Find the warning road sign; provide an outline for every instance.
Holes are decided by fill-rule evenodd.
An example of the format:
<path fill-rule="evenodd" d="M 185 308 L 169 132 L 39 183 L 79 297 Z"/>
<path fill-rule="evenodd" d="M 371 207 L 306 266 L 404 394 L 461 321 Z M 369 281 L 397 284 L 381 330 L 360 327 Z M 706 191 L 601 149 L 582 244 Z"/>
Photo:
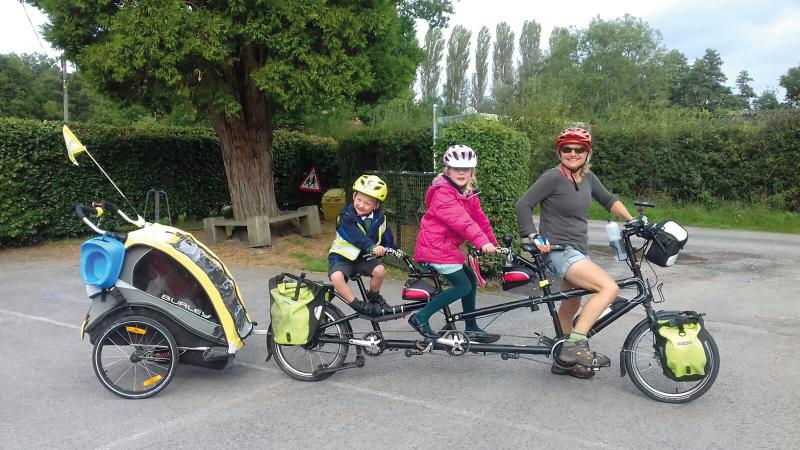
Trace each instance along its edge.
<path fill-rule="evenodd" d="M 306 192 L 315 192 L 317 193 L 322 192 L 322 187 L 318 176 L 316 171 L 316 167 L 313 165 L 307 174 L 298 187 L 298 190 Z"/>

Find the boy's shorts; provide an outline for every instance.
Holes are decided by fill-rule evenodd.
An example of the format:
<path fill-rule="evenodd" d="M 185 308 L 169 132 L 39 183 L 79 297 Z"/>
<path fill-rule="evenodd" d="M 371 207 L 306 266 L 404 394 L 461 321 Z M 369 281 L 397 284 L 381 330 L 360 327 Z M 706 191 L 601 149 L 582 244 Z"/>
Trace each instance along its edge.
<path fill-rule="evenodd" d="M 557 276 L 560 280 L 564 280 L 566 273 L 571 265 L 583 259 L 591 259 L 587 255 L 576 249 L 571 246 L 565 246 L 564 251 L 552 251 L 547 254 L 545 261 L 547 268 Z"/>
<path fill-rule="evenodd" d="M 375 258 L 367 259 L 360 258 L 355 261 L 339 261 L 329 266 L 328 277 L 330 280 L 331 275 L 336 272 L 342 272 L 344 275 L 346 280 L 349 280 L 355 273 L 359 273 L 371 276 L 374 269 L 378 266 L 383 264 L 379 259 Z"/>

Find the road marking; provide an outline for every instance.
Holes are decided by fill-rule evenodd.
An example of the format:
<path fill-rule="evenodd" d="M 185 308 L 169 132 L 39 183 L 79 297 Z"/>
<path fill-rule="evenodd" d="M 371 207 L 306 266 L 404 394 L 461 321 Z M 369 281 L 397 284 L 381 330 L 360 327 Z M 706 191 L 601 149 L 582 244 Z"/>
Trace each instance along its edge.
<path fill-rule="evenodd" d="M 512 421 L 488 417 L 470 411 L 444 406 L 424 400 L 416 399 L 399 394 L 372 389 L 341 382 L 327 380 L 323 383 L 357 392 L 424 408 L 443 415 L 457 414 L 476 423 L 483 423 L 487 422 L 554 438 L 565 444 L 569 442 L 584 447 L 614 449 L 619 447 L 595 441 L 586 440 L 564 435 L 560 433 L 546 429 L 540 428 L 523 423 L 517 423 Z M 233 364 L 266 372 L 273 372 L 283 373 L 278 369 L 265 367 L 249 363 L 238 363 Z"/>
<path fill-rule="evenodd" d="M 63 322 L 58 321 L 44 317 L 31 315 L 13 311 L 7 310 L 0 308 L 0 313 L 19 317 L 42 322 L 48 323 L 60 326 L 75 329 L 80 329 L 80 326 Z"/>
<path fill-rule="evenodd" d="M 96 447 L 97 450 L 113 449 L 126 446 L 126 444 L 131 444 L 141 439 L 154 434 L 163 435 L 165 431 L 184 428 L 183 424 L 189 424 L 194 425 L 198 418 L 202 419 L 209 417 L 213 417 L 219 413 L 219 407 L 251 402 L 253 397 L 252 392 L 247 392 L 233 397 L 225 396 L 228 400 L 220 402 L 216 401 L 214 407 L 192 414 L 182 415 L 170 421 L 164 422 L 140 432 L 135 433 L 115 441 Z M 264 390 L 268 391 L 285 380 L 277 380 L 263 387 Z"/>

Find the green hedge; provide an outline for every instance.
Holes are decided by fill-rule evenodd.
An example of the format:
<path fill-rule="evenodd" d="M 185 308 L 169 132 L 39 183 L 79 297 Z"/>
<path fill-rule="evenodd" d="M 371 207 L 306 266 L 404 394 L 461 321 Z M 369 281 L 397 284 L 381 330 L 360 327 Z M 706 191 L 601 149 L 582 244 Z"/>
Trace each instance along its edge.
<path fill-rule="evenodd" d="M 774 208 L 800 211 L 800 111 L 781 111 L 750 116 L 736 115 L 718 116 L 705 112 L 666 110 L 645 115 L 622 118 L 595 124 L 593 130 L 594 149 L 592 169 L 613 193 L 629 196 L 665 195 L 678 201 L 697 202 L 712 206 L 721 199 L 753 203 L 766 203 Z M 560 129 L 553 129 L 548 133 L 535 134 L 531 165 L 534 178 L 557 163 L 554 139 Z M 531 135 L 523 121 L 514 125 Z"/>
<path fill-rule="evenodd" d="M 367 129 L 354 134 L 340 142 L 338 153 L 340 177 L 344 188 L 349 188 L 353 181 L 362 174 L 369 171 L 432 171 L 432 156 L 431 152 L 432 132 L 429 127 L 425 128 L 399 131 L 378 129 Z"/>
<path fill-rule="evenodd" d="M 74 216 L 74 205 L 104 198 L 127 208 L 124 201 L 86 155 L 79 155 L 80 167 L 75 167 L 68 161 L 59 123 L 0 118 L 0 245 L 21 244 L 46 239 L 86 234 L 86 229 Z M 169 196 L 170 209 L 173 217 L 201 218 L 218 212 L 230 200 L 218 142 L 211 130 L 191 128 L 140 129 L 75 125 L 70 127 L 141 213 L 146 193 L 152 187 L 165 191 Z M 275 183 L 278 203 L 284 205 L 297 205 L 303 201 L 296 189 L 310 161 L 315 161 L 322 177 L 336 177 L 335 141 L 306 136 L 296 133 L 277 131 L 275 138 L 274 151 Z M 151 208 L 147 217 L 152 220 L 153 213 Z"/>
<path fill-rule="evenodd" d="M 305 205 L 319 204 L 324 191 L 339 185 L 339 172 L 337 156 L 337 142 L 331 139 L 307 135 L 297 132 L 277 130 L 275 134 L 273 150 L 273 165 L 274 183 L 276 198 L 281 209 L 294 208 Z M 312 166 L 316 166 L 316 171 L 323 189 L 322 193 L 308 193 L 298 192 L 297 188 L 306 176 L 307 172 Z"/>
<path fill-rule="evenodd" d="M 476 119 L 451 125 L 443 130 L 434 147 L 437 164 L 437 170 L 441 170 L 441 157 L 449 145 L 461 144 L 471 146 L 478 155 L 478 164 L 476 176 L 481 193 L 481 204 L 491 222 L 498 240 L 504 234 L 517 235 L 515 204 L 528 187 L 531 177 L 530 140 L 521 133 L 496 121 L 487 121 Z"/>

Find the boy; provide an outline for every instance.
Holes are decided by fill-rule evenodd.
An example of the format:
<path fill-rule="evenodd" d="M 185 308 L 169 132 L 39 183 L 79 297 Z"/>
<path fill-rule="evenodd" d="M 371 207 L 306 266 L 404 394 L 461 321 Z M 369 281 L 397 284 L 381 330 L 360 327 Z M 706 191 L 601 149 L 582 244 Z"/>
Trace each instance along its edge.
<path fill-rule="evenodd" d="M 375 258 L 367 259 L 371 254 L 380 257 L 385 253 L 385 248 L 397 248 L 392 234 L 387 224 L 383 212 L 379 209 L 380 203 L 386 200 L 388 193 L 387 185 L 378 177 L 373 175 L 361 175 L 353 185 L 353 202 L 342 209 L 337 220 L 337 234 L 329 252 L 329 277 L 336 291 L 359 314 L 376 318 L 393 309 L 379 293 L 385 274 L 385 266 Z M 356 272 L 371 275 L 368 298 L 363 301 L 356 298 L 348 285 L 349 278 Z"/>

